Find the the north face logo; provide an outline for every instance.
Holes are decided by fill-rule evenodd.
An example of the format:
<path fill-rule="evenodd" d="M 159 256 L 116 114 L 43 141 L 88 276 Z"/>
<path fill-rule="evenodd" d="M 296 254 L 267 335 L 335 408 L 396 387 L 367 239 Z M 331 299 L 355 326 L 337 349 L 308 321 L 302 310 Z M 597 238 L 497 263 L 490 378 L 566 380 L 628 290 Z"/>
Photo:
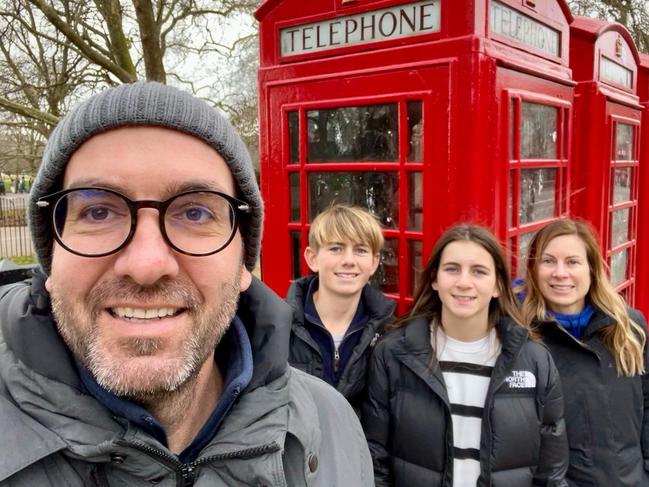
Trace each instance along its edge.
<path fill-rule="evenodd" d="M 510 388 L 520 389 L 523 388 L 536 388 L 536 377 L 532 372 L 523 370 L 524 371 L 512 371 L 511 375 L 505 379 Z"/>

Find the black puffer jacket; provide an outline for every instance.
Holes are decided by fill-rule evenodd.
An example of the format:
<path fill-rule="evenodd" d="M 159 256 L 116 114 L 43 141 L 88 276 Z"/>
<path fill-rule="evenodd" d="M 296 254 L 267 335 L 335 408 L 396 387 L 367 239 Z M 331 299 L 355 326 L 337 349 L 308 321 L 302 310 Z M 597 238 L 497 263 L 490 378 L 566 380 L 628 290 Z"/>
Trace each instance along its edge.
<path fill-rule="evenodd" d="M 570 450 L 570 463 L 567 479 L 570 486 L 589 487 L 649 487 L 649 375 L 619 378 L 613 357 L 600 340 L 600 331 L 613 323 L 612 318 L 597 310 L 584 332 L 581 342 L 575 339 L 554 321 L 539 323 L 539 329 L 554 358 L 562 380 L 565 402 L 565 418 Z M 631 318 L 646 329 L 646 322 L 638 311 L 630 310 Z M 647 350 L 645 346 L 645 368 L 649 365 Z"/>
<path fill-rule="evenodd" d="M 379 337 L 383 333 L 385 324 L 391 320 L 396 306 L 394 302 L 386 297 L 381 291 L 371 285 L 367 285 L 363 288 L 361 298 L 364 303 L 369 319 L 362 332 L 360 339 L 340 376 L 337 389 L 350 403 L 359 415 L 366 387 L 367 369 L 371 352 Z M 323 378 L 324 370 L 322 357 L 318 345 L 305 327 L 304 316 L 304 305 L 309 286 L 316 275 L 304 277 L 293 282 L 288 292 L 286 300 L 291 306 L 293 310 L 293 319 L 290 339 L 289 358 L 289 363 L 293 366 L 319 378 Z"/>
<path fill-rule="evenodd" d="M 416 318 L 408 325 L 385 335 L 376 347 L 372 358 L 368 379 L 368 398 L 363 407 L 363 424 L 373 458 L 376 486 L 432 487 L 453 486 L 453 436 L 450 406 L 444 380 L 431 346 L 429 321 Z M 564 476 L 567 469 L 568 451 L 563 415 L 563 403 L 559 376 L 548 351 L 542 345 L 529 341 L 527 331 L 506 318 L 496 325 L 503 349 L 494 367 L 484 409 L 480 454 L 481 472 L 477 487 L 565 486 Z M 519 388 L 506 380 L 513 372 L 531 371 L 537 381 L 535 387 Z"/>

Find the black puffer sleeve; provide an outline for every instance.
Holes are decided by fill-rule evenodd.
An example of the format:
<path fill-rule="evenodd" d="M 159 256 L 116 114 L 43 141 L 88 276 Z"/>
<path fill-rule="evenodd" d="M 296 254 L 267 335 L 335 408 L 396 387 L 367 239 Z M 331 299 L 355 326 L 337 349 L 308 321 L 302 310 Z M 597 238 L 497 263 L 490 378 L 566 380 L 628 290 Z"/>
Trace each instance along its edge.
<path fill-rule="evenodd" d="M 569 463 L 569 450 L 566 429 L 564 419 L 564 413 L 563 394 L 559 374 L 549 351 L 544 348 L 542 360 L 539 369 L 538 381 L 543 381 L 545 387 L 541 387 L 538 399 L 542 407 L 541 441 L 539 463 L 534 479 L 534 486 L 561 487 L 568 487 L 565 477 Z"/>
<path fill-rule="evenodd" d="M 372 355 L 369 368 L 367 381 L 367 395 L 363 405 L 362 421 L 374 467 L 375 485 L 379 487 L 392 485 L 391 458 L 390 446 L 391 442 L 391 415 L 389 398 L 390 394 L 390 383 L 388 369 L 384 355 L 390 351 L 386 347 L 386 342 L 379 342 Z"/>

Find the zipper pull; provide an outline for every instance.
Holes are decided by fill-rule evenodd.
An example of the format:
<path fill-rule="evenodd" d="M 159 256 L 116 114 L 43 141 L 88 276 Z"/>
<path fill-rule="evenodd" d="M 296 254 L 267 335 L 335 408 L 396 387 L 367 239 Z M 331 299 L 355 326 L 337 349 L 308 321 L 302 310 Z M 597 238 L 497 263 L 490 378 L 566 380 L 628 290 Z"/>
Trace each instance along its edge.
<path fill-rule="evenodd" d="M 337 373 L 338 371 L 340 359 L 339 349 L 335 349 L 334 356 L 334 372 Z"/>
<path fill-rule="evenodd" d="M 188 464 L 184 464 L 181 470 L 181 474 L 183 479 L 183 487 L 191 487 L 194 485 L 196 472 L 195 466 L 192 462 Z"/>
<path fill-rule="evenodd" d="M 374 348 L 380 337 L 380 335 L 377 331 L 373 337 L 369 345 L 370 350 L 371 349 Z"/>

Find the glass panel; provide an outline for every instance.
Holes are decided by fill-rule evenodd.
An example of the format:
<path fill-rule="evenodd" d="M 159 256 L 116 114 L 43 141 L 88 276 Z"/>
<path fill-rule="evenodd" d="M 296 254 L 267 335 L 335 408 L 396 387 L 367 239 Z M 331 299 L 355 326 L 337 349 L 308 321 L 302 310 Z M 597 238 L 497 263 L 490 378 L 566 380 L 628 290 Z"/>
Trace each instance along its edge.
<path fill-rule="evenodd" d="M 291 231 L 291 249 L 292 271 L 292 279 L 298 279 L 301 275 L 302 250 L 301 241 L 301 231 Z"/>
<path fill-rule="evenodd" d="M 322 110 L 312 110 L 307 112 L 308 130 L 308 162 L 373 161 L 398 161 L 398 116 L 397 103 L 392 104 L 350 107 Z"/>
<path fill-rule="evenodd" d="M 409 242 L 410 252 L 411 270 L 412 268 L 411 277 L 411 288 L 409 294 L 411 296 L 413 295 L 420 275 L 424 265 L 422 258 L 423 250 L 423 244 L 421 241 L 413 240 Z"/>
<path fill-rule="evenodd" d="M 555 203 L 556 179 L 557 169 L 526 169 L 520 171 L 520 191 L 519 220 L 520 224 L 524 224 L 549 218 L 555 215 Z"/>
<path fill-rule="evenodd" d="M 627 276 L 627 258 L 628 248 L 622 251 L 612 255 L 611 260 L 611 281 L 614 287 L 618 286 L 620 284 L 626 280 Z"/>
<path fill-rule="evenodd" d="M 409 201 L 408 224 L 408 230 L 422 231 L 423 206 L 422 187 L 422 172 L 413 172 L 409 174 Z"/>
<path fill-rule="evenodd" d="M 613 220 L 611 230 L 611 234 L 612 248 L 614 248 L 628 241 L 629 241 L 629 226 L 630 208 L 622 209 L 613 211 Z"/>
<path fill-rule="evenodd" d="M 613 168 L 613 202 L 615 204 L 631 200 L 632 168 L 626 167 L 628 168 Z"/>
<path fill-rule="evenodd" d="M 413 101 L 407 103 L 407 111 L 408 133 L 409 141 L 407 161 L 410 162 L 422 162 L 423 149 L 422 142 L 422 136 L 423 132 L 422 123 L 422 101 Z"/>
<path fill-rule="evenodd" d="M 516 277 L 525 277 L 525 272 L 526 262 L 529 246 L 535 234 L 534 232 L 519 235 L 519 243 L 517 261 Z"/>
<path fill-rule="evenodd" d="M 309 221 L 313 220 L 316 215 L 334 203 L 345 203 L 364 207 L 377 217 L 382 225 L 387 228 L 398 228 L 399 181 L 397 172 L 315 172 L 309 174 Z"/>
<path fill-rule="evenodd" d="M 298 112 L 294 111 L 288 113 L 288 119 L 289 141 L 289 163 L 293 164 L 299 162 L 299 123 Z"/>
<path fill-rule="evenodd" d="M 634 135 L 633 126 L 627 124 L 617 123 L 616 126 L 616 144 L 615 160 L 634 160 L 635 158 L 633 152 L 633 141 Z"/>
<path fill-rule="evenodd" d="M 569 117 L 570 111 L 566 108 L 563 112 L 563 159 L 568 159 L 568 152 L 570 132 L 569 129 L 570 126 L 569 121 Z"/>
<path fill-rule="evenodd" d="M 520 132 L 521 144 L 521 159 L 557 159 L 557 149 L 556 145 L 557 137 L 558 109 L 555 107 L 539 104 L 527 102 L 523 102 L 521 112 L 521 128 Z"/>
<path fill-rule="evenodd" d="M 370 281 L 372 284 L 378 287 L 384 292 L 398 294 L 399 292 L 398 277 L 399 273 L 398 266 L 398 239 L 386 239 L 385 244 L 380 257 L 380 263 L 377 270 L 372 277 Z"/>
<path fill-rule="evenodd" d="M 300 172 L 293 172 L 289 174 L 290 184 L 290 195 L 291 215 L 290 222 L 300 222 Z"/>

